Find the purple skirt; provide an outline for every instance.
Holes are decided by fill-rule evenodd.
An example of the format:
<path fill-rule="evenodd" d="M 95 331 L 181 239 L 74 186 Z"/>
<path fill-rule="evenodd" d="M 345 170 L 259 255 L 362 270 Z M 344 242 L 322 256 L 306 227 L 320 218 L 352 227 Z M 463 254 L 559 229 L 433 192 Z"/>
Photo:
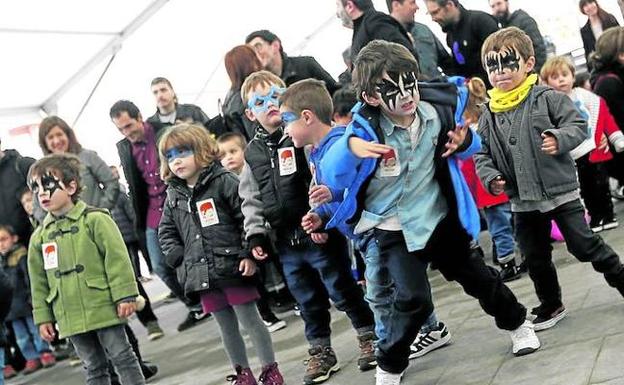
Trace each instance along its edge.
<path fill-rule="evenodd" d="M 228 287 L 220 289 L 214 289 L 205 291 L 200 294 L 201 303 L 204 313 L 210 313 L 217 312 L 229 306 L 241 305 L 249 302 L 256 301 L 260 297 L 257 289 L 253 286 L 240 286 L 238 287 Z"/>

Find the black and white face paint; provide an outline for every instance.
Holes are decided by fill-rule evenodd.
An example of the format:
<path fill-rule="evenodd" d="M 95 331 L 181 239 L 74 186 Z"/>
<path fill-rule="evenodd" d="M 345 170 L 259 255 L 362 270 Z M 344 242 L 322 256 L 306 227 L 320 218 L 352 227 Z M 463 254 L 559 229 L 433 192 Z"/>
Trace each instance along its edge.
<path fill-rule="evenodd" d="M 406 72 L 400 73 L 392 72 L 388 72 L 386 77 L 382 78 L 380 82 L 376 84 L 376 89 L 386 106 L 392 111 L 398 110 L 400 100 L 409 97 L 415 98 L 418 93 L 417 86 L 417 79 L 414 72 Z"/>
<path fill-rule="evenodd" d="M 41 192 L 50 194 L 47 196 L 50 197 L 59 189 L 64 190 L 65 188 L 64 183 L 49 171 L 46 174 L 36 179 L 32 179 L 29 186 L 34 195 L 39 195 Z"/>
<path fill-rule="evenodd" d="M 503 47 L 499 52 L 491 51 L 486 54 L 486 67 L 489 74 L 496 74 L 513 73 L 520 70 L 522 59 L 516 48 L 507 47 Z"/>

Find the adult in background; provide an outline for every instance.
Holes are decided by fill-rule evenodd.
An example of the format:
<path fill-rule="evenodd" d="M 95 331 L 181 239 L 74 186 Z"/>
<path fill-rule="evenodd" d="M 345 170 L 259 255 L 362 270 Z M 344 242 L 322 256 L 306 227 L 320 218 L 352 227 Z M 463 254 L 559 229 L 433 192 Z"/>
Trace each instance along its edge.
<path fill-rule="evenodd" d="M 289 86 L 297 81 L 310 78 L 314 78 L 325 82 L 326 87 L 332 95 L 340 86 L 334 79 L 313 57 L 307 56 L 288 56 L 283 50 L 281 40 L 273 33 L 267 30 L 259 30 L 251 33 L 245 38 L 245 43 L 254 49 L 264 69 L 273 73 L 282 79 L 287 86 Z"/>
<path fill-rule="evenodd" d="M 579 8 L 582 14 L 588 16 L 588 20 L 584 26 L 580 30 L 586 57 L 589 66 L 591 64 L 589 58 L 592 52 L 594 51 L 597 41 L 605 30 L 612 27 L 619 26 L 619 24 L 615 16 L 602 9 L 596 0 L 579 0 Z"/>
<path fill-rule="evenodd" d="M 419 8 L 415 0 L 386 0 L 390 15 L 403 25 L 406 30 L 410 33 L 413 39 L 414 48 L 418 55 L 420 72 L 424 79 L 433 79 L 440 76 L 439 66 L 446 72 L 452 72 L 453 60 L 442 44 L 427 25 L 415 21 L 415 14 Z"/>
<path fill-rule="evenodd" d="M 595 46 L 595 50 L 590 57 L 590 64 L 593 69 L 591 74 L 590 81 L 594 92 L 605 100 L 610 111 L 620 129 L 624 131 L 624 109 L 621 104 L 624 100 L 624 27 L 617 26 L 605 31 L 598 40 Z M 612 151 L 614 159 L 610 161 L 608 166 L 610 175 L 619 180 L 619 188 L 612 195 L 619 199 L 624 199 L 624 153 L 619 153 Z"/>
<path fill-rule="evenodd" d="M 231 82 L 231 86 L 225 97 L 222 108 L 225 124 L 229 131 L 241 133 L 249 142 L 254 136 L 256 125 L 249 120 L 245 114 L 246 105 L 242 101 L 240 91 L 243 81 L 252 73 L 263 69 L 262 64 L 253 49 L 247 45 L 240 45 L 235 47 L 226 53 L 224 60 L 226 70 Z"/>
<path fill-rule="evenodd" d="M 512 13 L 509 12 L 509 0 L 489 0 L 489 4 L 491 8 L 492 14 L 497 20 L 500 28 L 505 28 L 511 26 L 517 27 L 525 32 L 529 36 L 532 41 L 535 54 L 535 58 L 536 62 L 534 71 L 539 74 L 541 69 L 547 58 L 545 45 L 543 37 L 540 32 L 537 23 L 528 13 L 521 9 L 517 9 Z"/>
<path fill-rule="evenodd" d="M 22 207 L 19 195 L 27 186 L 27 174 L 30 167 L 35 161 L 32 157 L 23 157 L 18 151 L 11 149 L 1 149 L 1 140 L 0 142 L 0 224 L 9 225 L 15 230 L 20 240 L 22 240 L 27 245 L 32 231 L 32 227 L 27 214 Z"/>
<path fill-rule="evenodd" d="M 136 215 L 135 226 L 137 233 L 145 234 L 148 252 L 154 271 L 171 291 L 171 295 L 181 300 L 189 310 L 186 318 L 178 327 L 178 331 L 185 331 L 209 316 L 201 310 L 201 304 L 197 301 L 192 301 L 185 297 L 184 292 L 178 281 L 174 270 L 166 264 L 162 252 L 158 238 L 158 226 L 161 218 L 166 197 L 166 186 L 160 176 L 160 164 L 157 151 L 157 144 L 159 139 L 166 130 L 164 125 L 159 125 L 158 129 L 143 120 L 141 113 L 134 103 L 121 99 L 110 108 L 110 118 L 124 138 L 117 143 L 117 149 L 128 185 L 130 198 Z"/>
<path fill-rule="evenodd" d="M 482 64 L 480 53 L 482 44 L 489 35 L 498 30 L 498 24 L 494 17 L 484 12 L 475 10 L 467 10 L 456 0 L 425 0 L 426 7 L 433 21 L 437 22 L 446 34 L 446 42 L 451 51 L 454 62 L 454 73 L 468 78 L 476 76 L 485 81 L 488 77 Z"/>
<path fill-rule="evenodd" d="M 397 20 L 386 14 L 375 10 L 372 0 L 336 0 L 337 9 L 336 13 L 345 28 L 353 29 L 353 33 L 351 47 L 351 62 L 354 62 L 361 49 L 374 40 L 382 40 L 400 44 L 406 47 L 418 60 L 418 55 L 415 50 L 411 39 L 407 31 Z"/>

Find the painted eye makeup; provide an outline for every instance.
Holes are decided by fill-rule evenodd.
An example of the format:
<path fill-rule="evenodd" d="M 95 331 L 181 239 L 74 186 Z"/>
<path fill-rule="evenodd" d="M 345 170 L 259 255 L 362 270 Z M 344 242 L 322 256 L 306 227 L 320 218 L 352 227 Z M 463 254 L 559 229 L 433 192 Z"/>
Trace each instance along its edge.
<path fill-rule="evenodd" d="M 393 72 L 388 72 L 388 78 L 382 78 L 380 82 L 376 84 L 376 89 L 384 103 L 391 109 L 395 109 L 398 104 L 400 98 L 404 98 L 408 96 L 414 97 L 417 92 L 417 80 L 414 72 L 405 72 L 401 73 Z"/>
<path fill-rule="evenodd" d="M 252 97 L 247 104 L 248 108 L 252 110 L 257 113 L 267 111 L 270 103 L 276 106 L 279 106 L 279 99 L 286 89 L 279 87 L 275 86 L 271 86 L 269 92 L 265 96 L 254 93 Z"/>
<path fill-rule="evenodd" d="M 57 189 L 64 189 L 63 183 L 55 176 L 49 172 L 39 178 L 39 180 L 33 179 L 30 182 L 29 186 L 33 194 L 39 194 L 41 191 L 49 193 L 49 196 L 52 196 Z"/>
<path fill-rule="evenodd" d="M 299 119 L 300 117 L 300 115 L 294 114 L 296 113 L 290 111 L 286 111 L 286 112 L 281 113 L 281 119 L 285 126 Z"/>
<path fill-rule="evenodd" d="M 497 52 L 491 52 L 487 54 L 486 59 L 486 65 L 488 72 L 493 73 L 497 72 L 503 74 L 506 70 L 509 72 L 515 72 L 520 70 L 520 61 L 521 59 L 516 49 L 510 48 L 504 48 Z"/>
<path fill-rule="evenodd" d="M 164 155 L 168 163 L 172 162 L 173 161 L 178 158 L 182 158 L 190 156 L 192 156 L 194 153 L 192 148 L 187 146 L 180 146 L 178 147 L 174 147 L 167 150 L 166 150 Z"/>

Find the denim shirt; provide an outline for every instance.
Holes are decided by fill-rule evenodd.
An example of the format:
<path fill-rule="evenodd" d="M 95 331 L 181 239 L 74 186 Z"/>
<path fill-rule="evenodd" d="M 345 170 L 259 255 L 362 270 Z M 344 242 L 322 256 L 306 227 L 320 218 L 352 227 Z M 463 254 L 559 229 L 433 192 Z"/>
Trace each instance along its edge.
<path fill-rule="evenodd" d="M 408 250 L 413 251 L 423 249 L 437 225 L 447 215 L 448 207 L 446 201 L 434 176 L 435 167 L 434 163 L 435 151 L 441 127 L 441 123 L 434 108 L 428 103 L 421 101 L 416 109 L 421 121 L 418 143 L 412 145 L 409 130 L 394 126 L 390 120 L 382 115 L 380 122 L 385 138 L 385 143 L 394 148 L 400 171 L 392 173 L 397 176 L 388 175 L 387 168 L 382 165 L 386 160 L 382 159 L 367 189 L 364 210 L 356 227 L 356 233 L 361 233 L 376 227 L 389 218 L 398 217 Z"/>

